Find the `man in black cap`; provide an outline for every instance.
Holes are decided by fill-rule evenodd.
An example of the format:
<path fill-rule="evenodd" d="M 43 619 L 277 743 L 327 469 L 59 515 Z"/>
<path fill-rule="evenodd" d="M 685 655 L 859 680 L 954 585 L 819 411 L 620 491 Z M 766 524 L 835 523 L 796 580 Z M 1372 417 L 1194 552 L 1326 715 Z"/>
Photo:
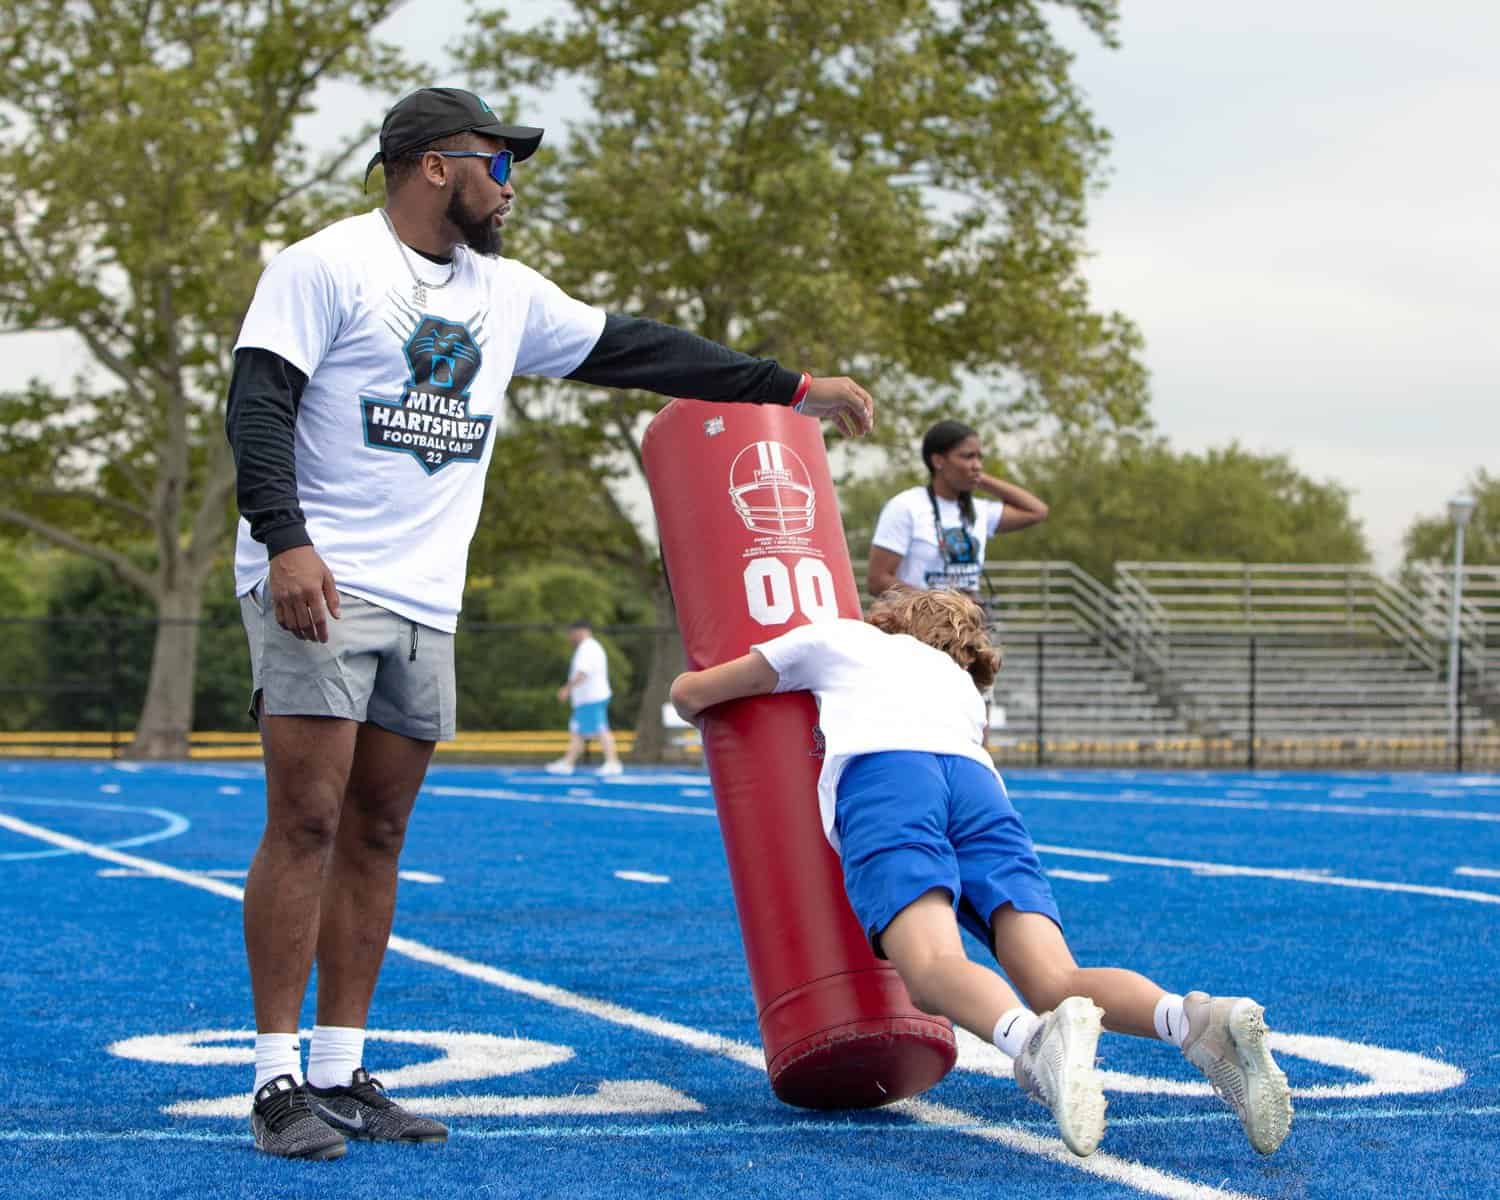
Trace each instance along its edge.
<path fill-rule="evenodd" d="M 234 571 L 252 663 L 251 716 L 260 723 L 266 768 L 267 822 L 245 886 L 244 922 L 257 1029 L 251 1125 L 258 1149 L 286 1157 L 331 1158 L 344 1154 L 346 1137 L 443 1142 L 448 1130 L 393 1103 L 363 1066 L 364 1029 L 394 913 L 398 859 L 408 820 L 435 745 L 456 731 L 453 643 L 469 543 L 479 516 L 493 423 L 512 375 L 536 375 L 713 400 L 789 405 L 855 436 L 870 428 L 873 402 L 853 380 L 803 375 L 656 322 L 604 312 L 568 296 L 532 269 L 498 254 L 513 199 L 512 166 L 536 152 L 542 130 L 502 123 L 480 97 L 459 89 L 429 87 L 406 96 L 387 114 L 371 166 L 385 166 L 385 207 L 335 223 L 278 253 L 262 276 L 237 341 L 225 428 L 236 458 L 240 519 Z M 319 965 L 315 1026 L 302 1083 L 299 1017 L 313 960 Z"/>

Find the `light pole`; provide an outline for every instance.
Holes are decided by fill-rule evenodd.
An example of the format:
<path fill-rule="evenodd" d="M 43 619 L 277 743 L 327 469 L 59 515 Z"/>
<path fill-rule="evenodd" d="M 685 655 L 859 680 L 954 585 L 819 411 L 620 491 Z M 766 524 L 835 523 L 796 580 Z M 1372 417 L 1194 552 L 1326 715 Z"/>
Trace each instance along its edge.
<path fill-rule="evenodd" d="M 1475 507 L 1476 500 L 1468 494 L 1459 494 L 1448 501 L 1448 510 L 1456 530 L 1449 646 L 1449 723 L 1450 743 L 1457 748 L 1458 736 L 1460 619 L 1462 588 L 1465 529 Z"/>

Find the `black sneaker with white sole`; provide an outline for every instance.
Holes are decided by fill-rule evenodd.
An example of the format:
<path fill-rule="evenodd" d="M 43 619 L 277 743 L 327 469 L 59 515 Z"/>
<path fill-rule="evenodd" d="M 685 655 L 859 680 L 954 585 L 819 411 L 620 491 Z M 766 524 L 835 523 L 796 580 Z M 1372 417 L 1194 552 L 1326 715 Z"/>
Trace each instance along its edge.
<path fill-rule="evenodd" d="M 267 1083 L 254 1095 L 250 1123 L 256 1149 L 280 1157 L 315 1160 L 330 1160 L 343 1156 L 348 1148 L 344 1136 L 320 1119 L 311 1109 L 306 1094 L 291 1075 L 281 1075 Z"/>
<path fill-rule="evenodd" d="M 362 1067 L 355 1070 L 350 1085 L 329 1088 L 305 1087 L 313 1112 L 330 1126 L 349 1138 L 365 1140 L 422 1143 L 446 1142 L 449 1132 L 446 1126 L 436 1121 L 409 1113 L 389 1097 L 380 1083 Z"/>

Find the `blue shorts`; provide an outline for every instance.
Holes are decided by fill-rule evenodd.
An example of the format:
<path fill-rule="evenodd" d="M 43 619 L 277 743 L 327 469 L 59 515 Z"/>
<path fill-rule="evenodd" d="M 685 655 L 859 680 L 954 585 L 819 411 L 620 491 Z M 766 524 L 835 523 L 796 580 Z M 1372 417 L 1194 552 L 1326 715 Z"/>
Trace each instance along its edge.
<path fill-rule="evenodd" d="M 569 732 L 585 737 L 593 736 L 608 732 L 608 700 L 577 705 L 573 708 L 569 726 Z"/>
<path fill-rule="evenodd" d="M 900 911 L 931 889 L 943 888 L 950 894 L 960 923 L 993 950 L 989 918 L 1002 905 L 1044 914 L 1061 927 L 1058 909 L 1028 834 L 996 774 L 966 757 L 914 752 L 885 752 L 858 756 L 847 765 L 838 783 L 836 813 L 846 891 L 852 908 L 878 957 L 883 957 L 878 937 Z"/>

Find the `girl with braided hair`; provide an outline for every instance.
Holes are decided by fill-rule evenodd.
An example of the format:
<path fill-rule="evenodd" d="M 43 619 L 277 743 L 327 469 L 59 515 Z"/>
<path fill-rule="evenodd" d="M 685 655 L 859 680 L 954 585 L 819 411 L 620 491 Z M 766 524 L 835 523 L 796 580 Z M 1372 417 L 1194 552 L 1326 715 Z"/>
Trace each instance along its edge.
<path fill-rule="evenodd" d="M 929 473 L 928 484 L 907 489 L 891 498 L 882 509 L 872 541 L 867 572 L 867 591 L 876 597 L 893 588 L 952 588 L 978 599 L 987 540 L 994 535 L 1023 529 L 1047 519 L 1049 506 L 1027 490 L 984 473 L 981 440 L 975 429 L 952 419 L 933 424 L 922 440 L 922 460 Z"/>
<path fill-rule="evenodd" d="M 1101 1028 L 1177 1044 L 1235 1110 L 1253 1147 L 1264 1155 L 1275 1151 L 1290 1130 L 1291 1106 L 1287 1081 L 1268 1052 L 1262 1008 L 1250 998 L 1170 994 L 1143 975 L 1117 967 L 1078 967 L 1063 936 L 1057 907 L 1033 845 L 984 746 L 984 690 L 1001 666 L 979 606 L 958 591 L 890 591 L 873 605 L 866 620 L 834 619 L 803 625 L 721 665 L 679 675 L 671 699 L 683 718 L 693 723 L 712 705 L 765 693 L 805 690 L 816 695 L 824 749 L 818 789 L 824 833 L 841 857 L 847 898 L 876 955 L 892 962 L 918 1009 L 948 1018 L 1013 1058 L 1016 1079 L 1029 1096 L 1051 1109 L 1067 1147 L 1080 1156 L 1093 1152 L 1103 1135 L 1106 1102 L 1094 1055 Z M 1009 980 L 966 956 L 959 930 L 961 924 L 988 946 Z"/>

